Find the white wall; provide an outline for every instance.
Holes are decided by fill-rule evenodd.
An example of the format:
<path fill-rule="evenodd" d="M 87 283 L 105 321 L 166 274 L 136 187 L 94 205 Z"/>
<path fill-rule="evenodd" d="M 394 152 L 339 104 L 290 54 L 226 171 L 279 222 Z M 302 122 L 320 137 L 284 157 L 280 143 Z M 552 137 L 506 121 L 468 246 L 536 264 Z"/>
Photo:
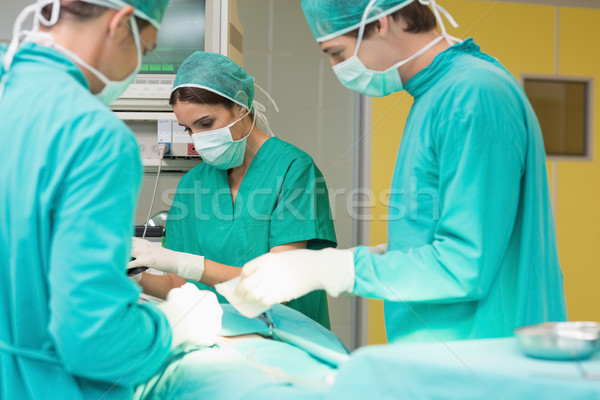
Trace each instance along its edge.
<path fill-rule="evenodd" d="M 17 0 L 0 0 L 0 42 L 9 42 L 12 37 L 12 32 L 14 23 L 16 18 L 21 10 L 29 4 L 33 3 L 33 1 Z"/>

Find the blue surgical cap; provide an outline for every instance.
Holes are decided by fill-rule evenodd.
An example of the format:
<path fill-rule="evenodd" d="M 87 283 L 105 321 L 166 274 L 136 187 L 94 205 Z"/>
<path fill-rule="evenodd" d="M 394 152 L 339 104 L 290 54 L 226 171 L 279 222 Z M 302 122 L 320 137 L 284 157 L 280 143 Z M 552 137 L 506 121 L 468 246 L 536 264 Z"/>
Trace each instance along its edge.
<path fill-rule="evenodd" d="M 371 0 L 302 0 L 302 7 L 307 21 L 313 34 L 318 42 L 329 40 L 357 29 L 360 27 L 364 12 Z M 415 0 L 376 0 L 369 12 L 366 20 L 365 25 L 387 15 L 388 15 L 412 3 Z"/>
<path fill-rule="evenodd" d="M 226 98 L 250 110 L 254 99 L 254 78 L 246 73 L 247 72 L 230 59 L 223 55 L 209 52 L 197 51 L 187 58 L 180 67 L 176 76 L 172 92 L 182 87 L 193 87 L 207 90 Z"/>
<path fill-rule="evenodd" d="M 170 0 L 81 0 L 87 3 L 103 6 L 115 9 L 122 8 L 128 6 L 133 6 L 135 10 L 134 13 L 139 18 L 149 21 L 154 26 L 159 29 L 163 19 L 165 12 L 169 5 Z"/>

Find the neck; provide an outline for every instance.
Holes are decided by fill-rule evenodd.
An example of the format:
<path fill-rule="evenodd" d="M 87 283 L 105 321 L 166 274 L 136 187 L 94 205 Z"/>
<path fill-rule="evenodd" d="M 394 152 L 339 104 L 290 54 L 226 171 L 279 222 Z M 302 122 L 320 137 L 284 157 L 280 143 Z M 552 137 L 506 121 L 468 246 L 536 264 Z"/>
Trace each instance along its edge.
<path fill-rule="evenodd" d="M 450 47 L 448 43 L 444 38 L 441 41 L 418 57 L 399 67 L 399 72 L 402 82 L 405 83 L 422 70 L 431 64 L 436 56 Z M 404 46 L 402 50 L 403 55 L 403 59 L 408 58 L 422 49 L 435 39 L 441 35 L 436 30 L 422 35 L 414 36 L 414 40 L 407 41 L 400 46 Z M 411 44 L 406 48 L 406 43 Z"/>
<path fill-rule="evenodd" d="M 81 59 L 91 66 L 97 68 L 101 53 L 102 40 L 100 36 L 94 33 L 94 28 L 80 24 L 61 24 L 59 23 L 46 32 L 52 35 L 56 43 L 78 55 Z M 97 93 L 101 91 L 104 85 L 97 77 L 84 66 L 79 64 L 76 60 L 71 60 L 76 63 L 88 82 L 91 93 Z"/>

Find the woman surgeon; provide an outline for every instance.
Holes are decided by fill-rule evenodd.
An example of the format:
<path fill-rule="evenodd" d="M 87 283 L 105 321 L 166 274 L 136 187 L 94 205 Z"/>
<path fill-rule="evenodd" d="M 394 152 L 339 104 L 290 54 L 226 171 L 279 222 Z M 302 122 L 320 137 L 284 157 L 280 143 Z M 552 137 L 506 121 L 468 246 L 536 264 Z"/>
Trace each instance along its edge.
<path fill-rule="evenodd" d="M 319 249 L 336 246 L 336 238 L 330 210 L 327 188 L 321 173 L 310 156 L 292 145 L 262 132 L 256 124 L 257 119 L 265 124 L 269 132 L 263 106 L 254 101 L 254 78 L 227 57 L 214 53 L 196 52 L 183 63 L 177 74 L 170 102 L 179 123 L 192 138 L 196 149 L 203 161 L 184 176 L 179 183 L 167 220 L 165 248 L 142 239 L 134 238 L 132 256 L 136 258 L 128 267 L 146 266 L 170 273 L 164 276 L 143 273 L 140 282 L 146 293 L 163 298 L 171 288 L 181 286 L 187 278 L 203 289 L 213 290 L 212 286 L 238 276 L 245 263 L 263 254 L 298 249 Z M 320 290 L 288 302 L 288 306 L 301 312 L 325 326 L 330 327 L 326 294 Z M 225 298 L 219 295 L 219 301 L 226 302 Z"/>

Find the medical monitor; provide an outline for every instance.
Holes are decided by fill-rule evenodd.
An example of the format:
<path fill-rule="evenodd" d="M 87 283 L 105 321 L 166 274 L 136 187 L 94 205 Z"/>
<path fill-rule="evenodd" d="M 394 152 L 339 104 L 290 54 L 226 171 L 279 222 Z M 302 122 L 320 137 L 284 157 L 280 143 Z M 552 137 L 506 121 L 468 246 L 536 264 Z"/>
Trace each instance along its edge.
<path fill-rule="evenodd" d="M 243 29 L 237 14 L 237 0 L 172 0 L 165 14 L 161 29 L 158 34 L 156 49 L 143 57 L 141 69 L 135 81 L 127 90 L 111 107 L 114 111 L 153 111 L 170 110 L 168 101 L 175 77 L 179 67 L 188 56 L 198 50 L 216 52 L 227 56 L 240 65 L 243 65 Z"/>

